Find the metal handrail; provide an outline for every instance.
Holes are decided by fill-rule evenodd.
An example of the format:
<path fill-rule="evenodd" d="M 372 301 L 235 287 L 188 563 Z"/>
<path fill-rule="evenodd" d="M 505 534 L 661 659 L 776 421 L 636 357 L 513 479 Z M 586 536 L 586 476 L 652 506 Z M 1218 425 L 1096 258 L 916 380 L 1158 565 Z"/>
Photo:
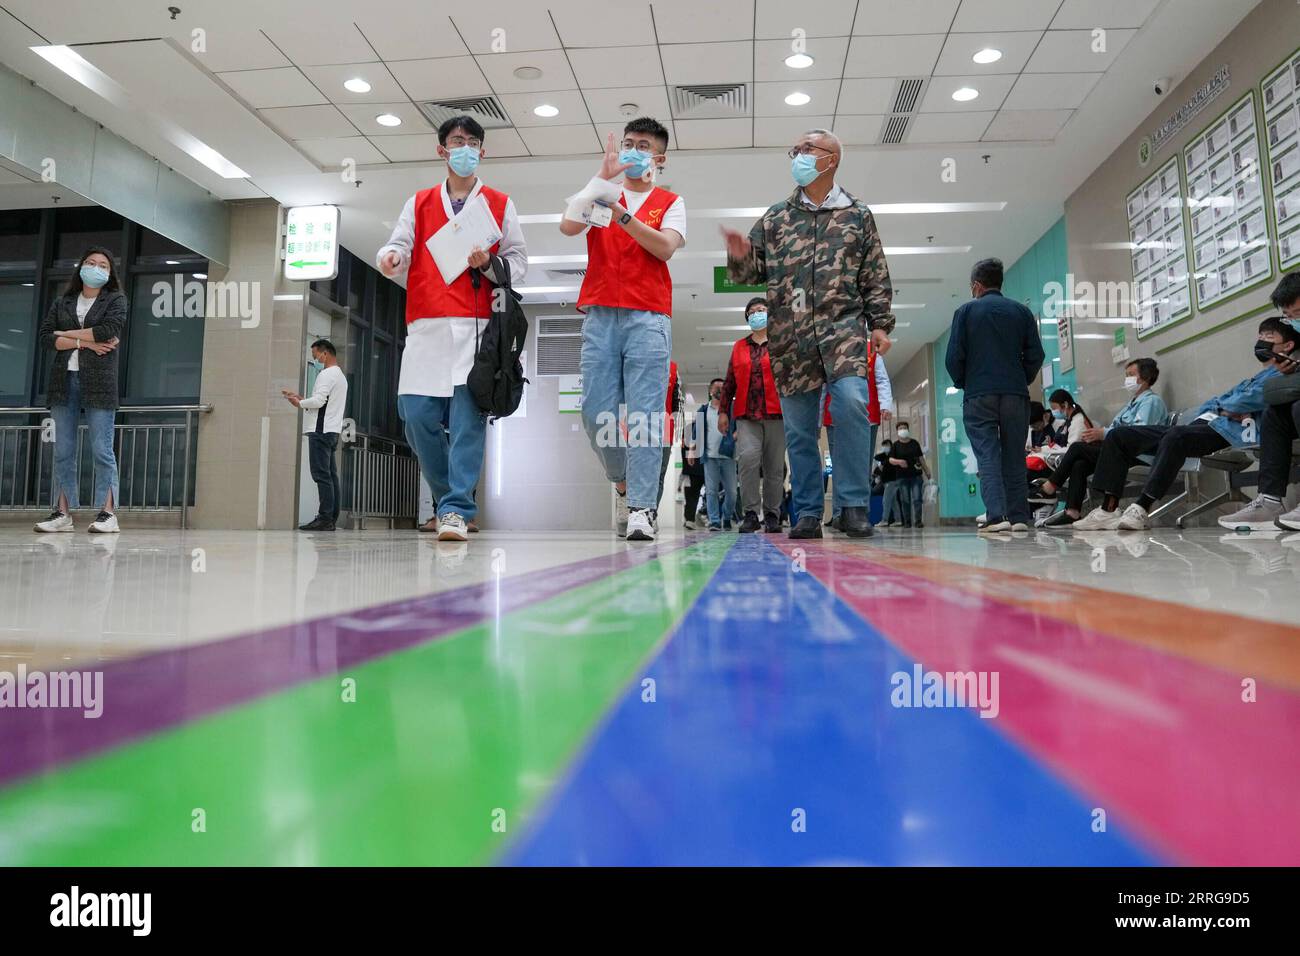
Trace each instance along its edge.
<path fill-rule="evenodd" d="M 124 413 L 133 412 L 210 412 L 215 407 L 211 403 L 184 405 L 121 405 L 116 411 Z M 48 414 L 52 410 L 48 407 L 37 407 L 33 406 L 21 407 L 0 406 L 0 414 Z"/>

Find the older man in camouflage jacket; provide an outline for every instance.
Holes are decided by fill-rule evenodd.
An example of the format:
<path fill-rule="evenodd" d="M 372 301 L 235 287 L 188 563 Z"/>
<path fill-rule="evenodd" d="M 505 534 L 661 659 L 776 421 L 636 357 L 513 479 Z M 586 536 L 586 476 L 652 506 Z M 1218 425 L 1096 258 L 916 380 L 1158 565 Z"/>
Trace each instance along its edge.
<path fill-rule="evenodd" d="M 796 189 L 790 197 L 770 207 L 747 235 L 723 228 L 727 245 L 729 278 L 738 283 L 767 286 L 769 349 L 774 376 L 781 399 L 790 462 L 795 522 L 790 538 L 819 538 L 824 507 L 819 446 L 820 399 L 823 385 L 829 384 L 832 416 L 836 425 L 835 482 L 844 503 L 839 527 L 852 537 L 865 537 L 873 533 L 868 517 L 872 452 L 868 416 L 868 338 L 880 354 L 887 352 L 894 319 L 890 311 L 892 292 L 884 251 L 870 209 L 834 182 L 841 157 L 840 141 L 827 130 L 812 130 L 802 135 L 790 153 Z"/>

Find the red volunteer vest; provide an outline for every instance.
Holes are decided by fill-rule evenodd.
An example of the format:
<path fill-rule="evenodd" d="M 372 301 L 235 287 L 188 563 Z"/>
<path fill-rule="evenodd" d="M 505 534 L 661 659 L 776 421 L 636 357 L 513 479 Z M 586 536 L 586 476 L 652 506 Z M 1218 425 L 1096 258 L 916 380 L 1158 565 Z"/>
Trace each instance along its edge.
<path fill-rule="evenodd" d="M 494 283 L 483 276 L 476 296 L 468 268 L 448 286 L 425 244 L 428 239 L 449 222 L 442 196 L 443 183 L 420 192 L 415 196 L 415 239 L 408 276 L 407 289 L 406 320 L 408 324 L 422 318 L 455 317 L 472 317 L 487 318 L 490 314 Z M 506 194 L 483 185 L 480 191 L 499 227 L 503 226 L 504 214 L 508 198 Z M 487 251 L 495 255 L 499 248 L 498 242 Z"/>
<path fill-rule="evenodd" d="M 880 424 L 880 404 L 874 372 L 877 354 L 874 350 L 869 350 L 867 377 L 869 397 L 868 402 L 868 415 L 870 424 L 875 425 Z M 825 427 L 833 425 L 830 409 L 830 395 L 828 391 L 824 398 L 822 423 Z"/>
<path fill-rule="evenodd" d="M 731 361 L 736 387 L 733 407 L 736 419 L 747 417 L 749 385 L 752 373 L 752 363 L 749 336 L 734 343 Z M 771 367 L 770 355 L 765 351 L 762 360 L 762 374 L 764 389 L 764 412 L 770 416 L 781 415 L 781 407 Z"/>
<path fill-rule="evenodd" d="M 590 305 L 651 311 L 671 317 L 672 286 L 668 265 L 640 247 L 624 229 L 613 222 L 607 227 L 587 229 L 588 267 L 579 295 L 578 310 L 584 312 Z M 655 229 L 661 229 L 664 215 L 678 195 L 655 186 L 633 217 Z"/>
<path fill-rule="evenodd" d="M 678 371 L 675 361 L 670 361 L 670 376 L 665 408 L 666 414 L 666 440 L 668 447 L 673 444 L 674 438 L 673 399 L 676 391 Z"/>

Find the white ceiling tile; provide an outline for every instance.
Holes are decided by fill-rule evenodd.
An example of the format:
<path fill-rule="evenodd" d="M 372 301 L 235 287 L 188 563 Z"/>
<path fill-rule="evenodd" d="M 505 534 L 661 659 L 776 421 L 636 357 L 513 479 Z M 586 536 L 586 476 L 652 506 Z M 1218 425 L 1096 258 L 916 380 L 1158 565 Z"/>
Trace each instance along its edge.
<path fill-rule="evenodd" d="M 636 104 L 635 116 L 644 115 L 662 117 L 664 122 L 671 113 L 665 87 L 660 86 L 602 89 L 585 89 L 583 95 L 594 122 L 599 126 L 613 124 L 622 127 L 631 117 L 624 116 L 620 109 L 624 103 Z"/>
<path fill-rule="evenodd" d="M 504 94 L 498 98 L 516 127 L 539 126 L 560 126 L 590 122 L 584 98 L 578 90 L 536 93 Z M 533 111 L 538 105 L 552 105 L 560 111 L 557 115 L 549 118 L 537 116 Z"/>
<path fill-rule="evenodd" d="M 886 78 L 859 78 L 844 80 L 839 94 L 837 115 L 874 114 L 884 114 L 892 109 L 892 96 L 895 80 Z"/>
<path fill-rule="evenodd" d="M 1059 6 L 1059 0 L 963 0 L 952 26 L 952 31 L 967 32 L 1029 30 L 1042 30 L 1047 28 Z"/>
<path fill-rule="evenodd" d="M 809 129 L 832 129 L 833 116 L 827 115 L 815 115 L 803 117 L 762 117 L 755 120 L 753 134 L 755 147 L 781 147 L 788 148 L 794 145 L 801 135 Z"/>
<path fill-rule="evenodd" d="M 579 84 L 584 90 L 589 89 L 625 86 L 629 79 L 634 79 L 638 85 L 663 83 L 663 72 L 661 68 L 658 48 L 652 45 L 568 50 L 570 61 Z"/>
<path fill-rule="evenodd" d="M 855 36 L 850 44 L 844 75 L 848 77 L 880 77 L 925 76 L 931 73 L 941 51 L 945 37 L 941 33 L 903 36 Z"/>
<path fill-rule="evenodd" d="M 705 3 L 698 0 L 656 0 L 653 4 L 655 29 L 660 44 L 703 42 L 753 39 L 754 10 L 753 0 L 709 0 Z"/>
<path fill-rule="evenodd" d="M 457 9 L 451 16 L 457 30 L 472 53 L 477 54 L 505 56 L 516 52 L 550 50 L 558 50 L 561 45 L 544 3 L 515 4 L 504 10 L 499 5 L 487 4 Z"/>
<path fill-rule="evenodd" d="M 868 10 L 861 4 L 854 28 L 854 34 L 867 36 L 908 34 L 947 33 L 959 4 L 960 0 L 906 0 L 906 2 L 873 3 Z"/>
<path fill-rule="evenodd" d="M 1018 80 L 1002 105 L 1004 109 L 1023 110 L 1058 109 L 1073 109 L 1080 106 L 1102 74 L 1073 73 L 1043 74 L 1024 74 Z"/>
<path fill-rule="evenodd" d="M 328 103 L 327 98 L 295 67 L 220 73 L 218 78 L 225 83 L 241 98 L 255 108 L 267 108 Z"/>
<path fill-rule="evenodd" d="M 753 79 L 753 45 L 751 41 L 662 45 L 660 49 L 666 81 L 672 85 L 737 82 Z"/>
<path fill-rule="evenodd" d="M 518 132 L 512 129 L 496 129 L 487 131 L 484 149 L 485 160 L 489 170 L 492 158 L 527 156 L 529 152 Z"/>
<path fill-rule="evenodd" d="M 363 63 L 305 67 L 302 72 L 334 103 L 355 103 L 395 101 L 406 99 L 406 94 L 383 63 Z M 354 78 L 363 79 L 372 85 L 370 92 L 362 94 L 351 92 L 344 87 L 344 82 Z"/>
<path fill-rule="evenodd" d="M 338 107 L 360 132 L 368 136 L 405 135 L 430 132 L 432 128 L 429 122 L 415 106 L 408 102 L 391 103 L 345 104 Z M 375 118 L 382 114 L 392 114 L 403 120 L 399 126 L 391 127 L 380 125 Z"/>
<path fill-rule="evenodd" d="M 1092 29 L 1096 27 L 1109 28 L 1136 28 L 1143 25 L 1158 5 L 1161 0 L 1065 0 L 1051 25 L 1053 29 Z"/>
<path fill-rule="evenodd" d="M 1105 72 L 1115 61 L 1119 53 L 1135 34 L 1135 30 L 1111 29 L 1095 39 L 1092 32 L 1085 30 L 1051 31 L 1047 32 L 1025 68 L 1026 72 Z"/>
<path fill-rule="evenodd" d="M 277 9 L 274 16 L 288 20 L 263 28 L 266 34 L 297 66 L 368 62 L 378 59 L 371 45 L 347 17 L 345 27 L 327 17 L 300 16 L 295 6 L 290 13 Z"/>
<path fill-rule="evenodd" d="M 937 112 L 981 112 L 999 109 L 1017 79 L 1016 75 L 985 75 L 978 76 L 932 77 L 919 109 L 922 113 Z M 952 93 L 963 87 L 972 87 L 980 93 L 974 100 L 960 102 L 952 99 Z"/>
<path fill-rule="evenodd" d="M 353 136 L 357 133 L 357 128 L 332 105 L 317 106 L 287 107 L 260 110 L 260 115 L 289 139 L 303 139 Z"/>
<path fill-rule="evenodd" d="M 747 118 L 718 119 L 677 120 L 674 125 L 677 133 L 678 145 L 680 149 L 713 149 L 747 147 L 751 146 L 753 137 L 753 121 Z"/>
<path fill-rule="evenodd" d="M 498 94 L 574 89 L 578 86 L 564 51 L 556 50 L 475 55 L 475 60 Z M 542 70 L 541 76 L 534 80 L 520 79 L 513 74 L 515 70 L 526 65 Z"/>
<path fill-rule="evenodd" d="M 755 69 L 756 79 L 769 81 L 786 79 L 797 80 L 837 79 L 842 75 L 848 41 L 847 37 L 831 38 L 810 38 L 802 44 L 804 53 L 813 57 L 814 63 L 809 67 L 798 69 L 787 66 L 784 61 L 793 53 L 790 42 L 781 40 L 761 40 L 754 43 Z"/>
<path fill-rule="evenodd" d="M 589 122 L 585 124 L 553 127 L 534 127 L 522 129 L 518 131 L 524 143 L 533 155 L 570 155 L 603 152 L 603 146 L 598 139 L 595 130 Z"/>
<path fill-rule="evenodd" d="M 437 134 L 418 134 L 412 135 L 376 137 L 370 140 L 372 146 L 378 149 L 392 162 L 438 161 L 437 151 L 438 139 Z"/>
<path fill-rule="evenodd" d="M 551 13 L 564 47 L 568 49 L 581 48 L 642 45 L 655 36 L 649 0 L 602 0 L 599 14 L 594 13 L 589 3 L 573 3 L 551 6 Z M 615 21 L 618 27 L 610 28 Z"/>
<path fill-rule="evenodd" d="M 836 116 L 832 129 L 841 140 L 842 144 L 846 146 L 869 145 L 877 143 L 884 119 L 884 115 L 855 115 L 847 116 L 843 114 Z"/>
<path fill-rule="evenodd" d="M 821 114 L 834 115 L 836 102 L 840 89 L 840 80 L 816 80 L 803 82 L 754 83 L 754 115 L 768 117 L 790 116 L 795 117 L 806 114 Z M 793 92 L 803 92 L 812 98 L 803 106 L 789 106 L 784 101 L 784 97 Z"/>
<path fill-rule="evenodd" d="M 363 136 L 338 138 L 310 139 L 296 141 L 295 145 L 322 166 L 333 169 L 341 168 L 346 160 L 350 160 L 357 164 L 387 163 L 387 157 L 379 151 Z"/>
<path fill-rule="evenodd" d="M 985 141 L 1046 141 L 1054 139 L 1075 111 L 1069 109 L 1055 110 L 1004 110 L 1000 111 L 984 135 Z"/>
<path fill-rule="evenodd" d="M 291 65 L 289 61 L 262 32 L 252 25 L 234 24 L 205 24 L 204 51 L 193 50 L 192 24 L 178 22 L 180 29 L 173 31 L 180 43 L 211 72 L 221 72 L 260 69 Z"/>
<path fill-rule="evenodd" d="M 802 29 L 806 37 L 844 37 L 850 34 L 857 0 L 801 0 L 797 3 L 791 3 L 786 0 L 757 0 L 755 7 L 757 37 L 765 39 L 783 39 L 789 42 L 795 29 Z"/>
<path fill-rule="evenodd" d="M 375 4 L 372 8 L 357 11 L 353 18 L 358 28 L 383 60 L 424 59 L 467 55 L 469 51 L 453 26 L 449 17 L 433 10 L 427 0 L 384 0 L 383 4 Z M 417 23 L 420 29 L 412 28 Z"/>
<path fill-rule="evenodd" d="M 1040 30 L 1005 33 L 953 33 L 948 36 L 934 70 L 935 75 L 960 75 L 990 73 L 1017 73 L 1024 69 L 1043 34 Z M 986 48 L 1002 51 L 1002 58 L 990 64 L 978 64 L 973 61 L 974 54 Z"/>
<path fill-rule="evenodd" d="M 978 142 L 996 114 L 993 110 L 968 113 L 938 113 L 922 114 L 914 117 L 905 141 L 909 143 L 963 143 Z"/>
<path fill-rule="evenodd" d="M 418 100 L 475 96 L 490 93 L 490 85 L 479 69 L 473 57 L 466 56 L 434 59 L 397 61 L 387 64 L 405 92 L 411 99 Z"/>

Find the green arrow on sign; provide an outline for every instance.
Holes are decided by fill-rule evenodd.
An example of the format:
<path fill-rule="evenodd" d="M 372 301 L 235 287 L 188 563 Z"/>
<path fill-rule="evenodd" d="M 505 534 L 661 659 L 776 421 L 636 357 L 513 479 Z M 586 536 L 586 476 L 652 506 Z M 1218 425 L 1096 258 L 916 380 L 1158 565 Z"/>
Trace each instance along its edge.
<path fill-rule="evenodd" d="M 291 268 L 302 268 L 308 266 L 322 266 L 328 264 L 324 261 L 317 261 L 305 262 L 301 260 L 290 263 Z"/>

